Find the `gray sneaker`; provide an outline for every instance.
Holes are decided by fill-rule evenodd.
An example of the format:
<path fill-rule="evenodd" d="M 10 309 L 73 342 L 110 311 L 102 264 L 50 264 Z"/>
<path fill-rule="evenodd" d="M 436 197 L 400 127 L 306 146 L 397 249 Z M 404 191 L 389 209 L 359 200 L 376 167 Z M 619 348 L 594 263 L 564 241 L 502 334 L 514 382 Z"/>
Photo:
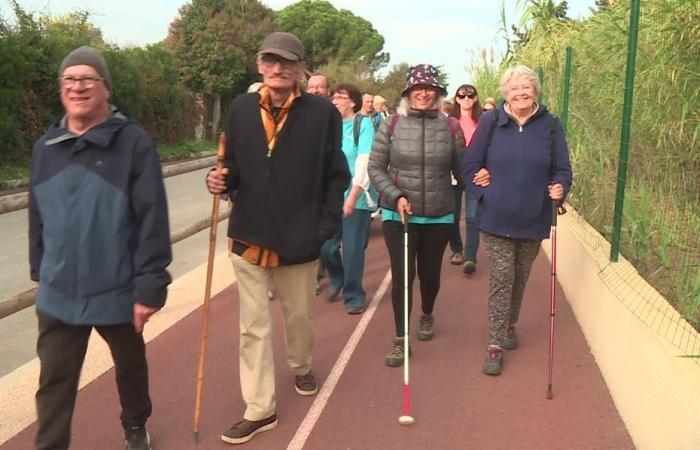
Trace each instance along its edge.
<path fill-rule="evenodd" d="M 403 365 L 405 356 L 404 339 L 399 337 L 393 339 L 391 351 L 386 355 L 385 360 L 385 364 L 390 367 L 398 367 Z M 409 355 L 411 354 L 411 350 L 409 345 Z"/>
<path fill-rule="evenodd" d="M 417 336 L 418 340 L 423 341 L 427 341 L 432 339 L 434 335 L 434 319 L 432 314 L 423 314 L 422 311 L 419 315 L 419 328 L 417 332 Z"/>
<path fill-rule="evenodd" d="M 506 336 L 503 342 L 503 348 L 507 350 L 513 350 L 517 348 L 519 344 L 518 336 L 515 330 L 515 326 L 512 325 L 508 327 Z"/>
<path fill-rule="evenodd" d="M 317 383 L 313 374 L 309 371 L 306 375 L 299 376 L 295 376 L 295 389 L 298 394 L 304 396 L 308 396 L 313 395 L 317 393 Z"/>
<path fill-rule="evenodd" d="M 273 415 L 265 419 L 254 421 L 247 420 L 245 419 L 237 423 L 221 435 L 221 439 L 225 442 L 231 444 L 241 444 L 249 441 L 257 434 L 269 430 L 274 429 L 277 425 L 276 415 Z"/>
<path fill-rule="evenodd" d="M 490 347 L 488 348 L 483 368 L 483 373 L 489 375 L 499 375 L 502 370 L 503 354 L 503 350 L 499 347 Z"/>
<path fill-rule="evenodd" d="M 153 450 L 153 448 L 150 444 L 150 436 L 144 427 L 143 427 L 128 431 L 125 443 L 126 445 L 126 450 Z"/>

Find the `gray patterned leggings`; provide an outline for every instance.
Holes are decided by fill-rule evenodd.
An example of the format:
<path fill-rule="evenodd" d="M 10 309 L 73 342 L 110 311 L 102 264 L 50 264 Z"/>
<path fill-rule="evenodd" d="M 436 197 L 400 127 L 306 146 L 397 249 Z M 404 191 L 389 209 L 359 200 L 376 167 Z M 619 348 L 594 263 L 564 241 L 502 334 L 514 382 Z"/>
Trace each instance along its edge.
<path fill-rule="evenodd" d="M 525 240 L 508 238 L 481 232 L 481 239 L 490 260 L 489 293 L 488 313 L 489 323 L 489 346 L 502 346 L 509 325 L 514 325 L 518 320 L 525 287 L 533 262 L 539 251 L 541 240 Z"/>

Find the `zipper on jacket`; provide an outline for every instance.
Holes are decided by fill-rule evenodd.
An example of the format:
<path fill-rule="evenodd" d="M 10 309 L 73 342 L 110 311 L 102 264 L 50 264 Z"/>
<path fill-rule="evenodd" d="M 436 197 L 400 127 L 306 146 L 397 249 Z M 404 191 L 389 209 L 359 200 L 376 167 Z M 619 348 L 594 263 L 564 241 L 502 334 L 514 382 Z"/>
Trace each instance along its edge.
<path fill-rule="evenodd" d="M 421 171 L 422 177 L 421 181 L 422 203 L 422 210 L 423 214 L 426 214 L 426 203 L 425 180 L 426 176 L 425 171 L 425 159 L 426 161 L 425 152 L 425 115 L 423 115 L 422 120 L 422 134 L 421 138 L 422 160 Z"/>

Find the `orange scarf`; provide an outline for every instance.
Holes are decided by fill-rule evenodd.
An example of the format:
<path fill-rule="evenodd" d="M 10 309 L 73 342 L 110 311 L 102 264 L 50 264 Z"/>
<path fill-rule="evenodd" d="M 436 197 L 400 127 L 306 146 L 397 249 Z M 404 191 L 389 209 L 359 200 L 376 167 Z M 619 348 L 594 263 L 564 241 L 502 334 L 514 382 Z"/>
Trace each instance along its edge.
<path fill-rule="evenodd" d="M 277 139 L 278 135 L 286 122 L 292 104 L 295 99 L 301 96 L 301 92 L 298 84 L 292 93 L 280 108 L 280 111 L 276 118 L 272 113 L 272 107 L 269 90 L 265 85 L 258 92 L 260 96 L 260 112 L 267 139 L 268 159 L 276 147 Z M 268 249 L 236 239 L 234 241 L 245 248 L 240 256 L 250 263 L 255 265 L 259 265 L 261 269 L 279 266 L 279 255 L 276 251 Z"/>

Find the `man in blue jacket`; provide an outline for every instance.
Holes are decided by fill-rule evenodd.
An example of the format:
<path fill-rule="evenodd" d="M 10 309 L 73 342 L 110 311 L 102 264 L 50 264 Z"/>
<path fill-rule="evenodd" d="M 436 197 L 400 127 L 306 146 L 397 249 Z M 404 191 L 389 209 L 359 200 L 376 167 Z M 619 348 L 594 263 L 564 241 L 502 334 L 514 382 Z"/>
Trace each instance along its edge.
<path fill-rule="evenodd" d="M 287 360 L 293 373 L 296 392 L 303 397 L 317 393 L 317 383 L 311 371 L 311 359 L 314 339 L 313 308 L 319 253 L 321 244 L 340 230 L 344 192 L 351 180 L 346 160 L 341 150 L 341 118 L 339 112 L 327 99 L 301 91 L 299 81 L 303 73 L 304 48 L 300 40 L 290 33 L 273 32 L 262 41 L 256 62 L 264 84 L 257 93 L 239 95 L 231 104 L 227 125 L 225 165 L 229 172 L 225 178 L 212 171 L 207 175 L 207 185 L 211 193 L 231 192 L 234 205 L 227 233 L 232 240 L 232 260 L 238 286 L 240 306 L 239 370 L 242 395 L 247 407 L 242 419 L 221 435 L 222 440 L 231 444 L 240 444 L 277 425 L 274 357 L 272 349 L 270 303 L 267 299 L 268 288 L 273 284 L 284 314 Z"/>
<path fill-rule="evenodd" d="M 111 80 L 106 63 L 97 50 L 84 46 L 73 51 L 62 62 L 59 72 L 60 94 L 65 113 L 34 145 L 30 179 L 29 234 L 31 278 L 39 283 L 36 307 L 39 331 L 37 350 L 41 365 L 39 388 L 36 395 L 38 422 L 36 448 L 40 450 L 69 449 L 71 422 L 81 369 L 92 329 L 96 329 L 109 345 L 115 365 L 117 386 L 122 407 L 121 420 L 128 450 L 150 450 L 150 438 L 144 427 L 152 409 L 148 385 L 148 370 L 142 331 L 149 318 L 164 305 L 171 278 L 166 269 L 171 260 L 167 205 L 159 158 L 153 142 L 143 129 L 110 104 Z"/>

